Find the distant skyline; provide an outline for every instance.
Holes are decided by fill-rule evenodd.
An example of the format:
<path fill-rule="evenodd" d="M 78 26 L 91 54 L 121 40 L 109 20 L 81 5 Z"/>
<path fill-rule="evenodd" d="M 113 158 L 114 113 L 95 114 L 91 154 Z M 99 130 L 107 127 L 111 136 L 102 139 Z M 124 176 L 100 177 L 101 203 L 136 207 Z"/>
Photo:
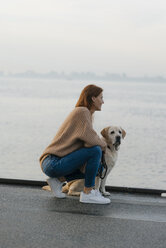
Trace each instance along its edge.
<path fill-rule="evenodd" d="M 60 79 L 73 80 L 86 80 L 105 81 L 122 81 L 127 82 L 132 81 L 132 82 L 136 81 L 143 82 L 165 82 L 166 84 L 166 77 L 160 76 L 161 75 L 155 76 L 144 75 L 140 76 L 134 76 L 128 75 L 125 73 L 120 74 L 116 73 L 111 73 L 107 72 L 102 74 L 97 74 L 93 72 L 88 71 L 86 72 L 73 72 L 67 73 L 63 71 L 61 72 L 51 71 L 46 73 L 42 73 L 34 71 L 30 70 L 32 71 L 19 72 L 15 73 L 6 73 L 2 71 L 0 71 L 0 78 L 20 78 L 39 79 Z"/>
<path fill-rule="evenodd" d="M 1 2 L 0 15 L 0 70 L 7 74 L 29 71 L 35 71 L 39 73 L 48 73 L 51 71 L 56 71 L 60 73 L 64 71 L 68 74 L 75 71 L 80 73 L 85 71 L 103 75 L 105 73 L 126 74 L 132 77 L 138 77 L 142 76 L 157 77 L 157 76 L 166 77 L 166 45 L 166 4 L 165 0 L 153 0 L 149 1 L 141 0 L 89 0 L 23 0 L 6 0 Z"/>

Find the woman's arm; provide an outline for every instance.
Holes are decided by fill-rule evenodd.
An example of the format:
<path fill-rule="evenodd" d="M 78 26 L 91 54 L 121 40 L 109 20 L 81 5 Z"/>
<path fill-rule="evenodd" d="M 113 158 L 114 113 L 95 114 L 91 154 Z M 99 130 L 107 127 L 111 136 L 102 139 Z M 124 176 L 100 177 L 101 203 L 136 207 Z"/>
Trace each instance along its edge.
<path fill-rule="evenodd" d="M 81 131 L 80 138 L 83 142 L 84 140 L 84 146 L 87 147 L 91 147 L 97 145 L 98 145 L 103 149 L 101 150 L 105 150 L 106 146 L 106 142 L 102 140 L 101 139 L 98 135 L 93 128 L 91 118 L 90 113 L 84 112 L 82 113 L 81 124 Z"/>

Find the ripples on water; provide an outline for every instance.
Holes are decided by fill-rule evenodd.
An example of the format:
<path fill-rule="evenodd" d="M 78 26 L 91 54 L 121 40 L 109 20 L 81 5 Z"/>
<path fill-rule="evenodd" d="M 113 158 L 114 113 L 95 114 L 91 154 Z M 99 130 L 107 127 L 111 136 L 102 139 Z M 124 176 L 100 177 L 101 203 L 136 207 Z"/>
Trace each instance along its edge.
<path fill-rule="evenodd" d="M 165 154 L 166 142 L 166 84 L 162 83 L 116 82 L 97 83 L 100 86 L 104 89 L 104 104 L 101 112 L 96 112 L 95 115 L 94 127 L 98 133 L 104 127 L 110 125 L 119 125 L 126 130 L 127 135 L 122 144 L 119 153 L 119 157 L 116 165 L 108 179 L 107 184 L 113 186 L 120 186 L 149 188 L 166 189 L 166 158 Z M 1 177 L 8 178 L 17 178 L 42 180 L 46 178 L 42 173 L 39 166 L 38 159 L 45 148 L 51 141 L 60 125 L 67 115 L 73 108 L 79 96 L 80 92 L 85 85 L 96 82 L 88 82 L 82 83 L 74 81 L 53 80 L 12 79 L 4 79 L 0 78 L 0 111 L 1 115 L 0 122 L 0 134 L 1 138 L 0 143 L 1 154 L 0 161 L 0 167 Z"/>

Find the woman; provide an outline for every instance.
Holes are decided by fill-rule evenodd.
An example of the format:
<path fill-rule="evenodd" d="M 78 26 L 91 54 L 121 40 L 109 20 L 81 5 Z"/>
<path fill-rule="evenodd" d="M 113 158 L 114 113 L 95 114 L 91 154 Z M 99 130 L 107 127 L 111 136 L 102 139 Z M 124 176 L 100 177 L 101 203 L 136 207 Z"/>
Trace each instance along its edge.
<path fill-rule="evenodd" d="M 67 196 L 62 191 L 62 186 L 65 181 L 70 181 L 76 179 L 85 178 L 85 184 L 84 189 L 80 196 L 80 202 L 88 203 L 105 204 L 110 203 L 110 199 L 103 197 L 100 192 L 93 189 L 95 185 L 95 179 L 101 162 L 102 150 L 105 150 L 106 143 L 100 139 L 100 138 L 94 130 L 92 126 L 92 116 L 95 111 L 100 111 L 103 103 L 103 89 L 94 85 L 89 85 L 84 88 L 74 109 L 65 120 L 61 126 L 52 142 L 45 150 L 40 158 L 41 167 L 43 171 L 50 178 L 46 180 L 57 198 L 64 198 Z M 85 165 L 85 172 L 84 174 L 79 170 Z"/>

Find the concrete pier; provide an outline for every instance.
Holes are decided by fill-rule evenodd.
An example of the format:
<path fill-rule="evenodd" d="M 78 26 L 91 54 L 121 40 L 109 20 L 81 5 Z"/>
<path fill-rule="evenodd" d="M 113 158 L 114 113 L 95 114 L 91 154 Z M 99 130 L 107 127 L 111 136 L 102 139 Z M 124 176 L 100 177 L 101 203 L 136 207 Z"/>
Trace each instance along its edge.
<path fill-rule="evenodd" d="M 67 199 L 58 199 L 54 197 L 52 193 L 42 190 L 40 186 L 8 184 L 2 183 L 0 186 L 0 248 L 62 248 L 88 248 L 92 247 L 99 248 L 166 248 L 166 198 L 162 198 L 159 194 L 151 194 L 119 192 L 115 191 L 111 192 L 111 204 L 107 205 L 86 204 L 80 203 L 78 197 L 67 197 Z"/>

